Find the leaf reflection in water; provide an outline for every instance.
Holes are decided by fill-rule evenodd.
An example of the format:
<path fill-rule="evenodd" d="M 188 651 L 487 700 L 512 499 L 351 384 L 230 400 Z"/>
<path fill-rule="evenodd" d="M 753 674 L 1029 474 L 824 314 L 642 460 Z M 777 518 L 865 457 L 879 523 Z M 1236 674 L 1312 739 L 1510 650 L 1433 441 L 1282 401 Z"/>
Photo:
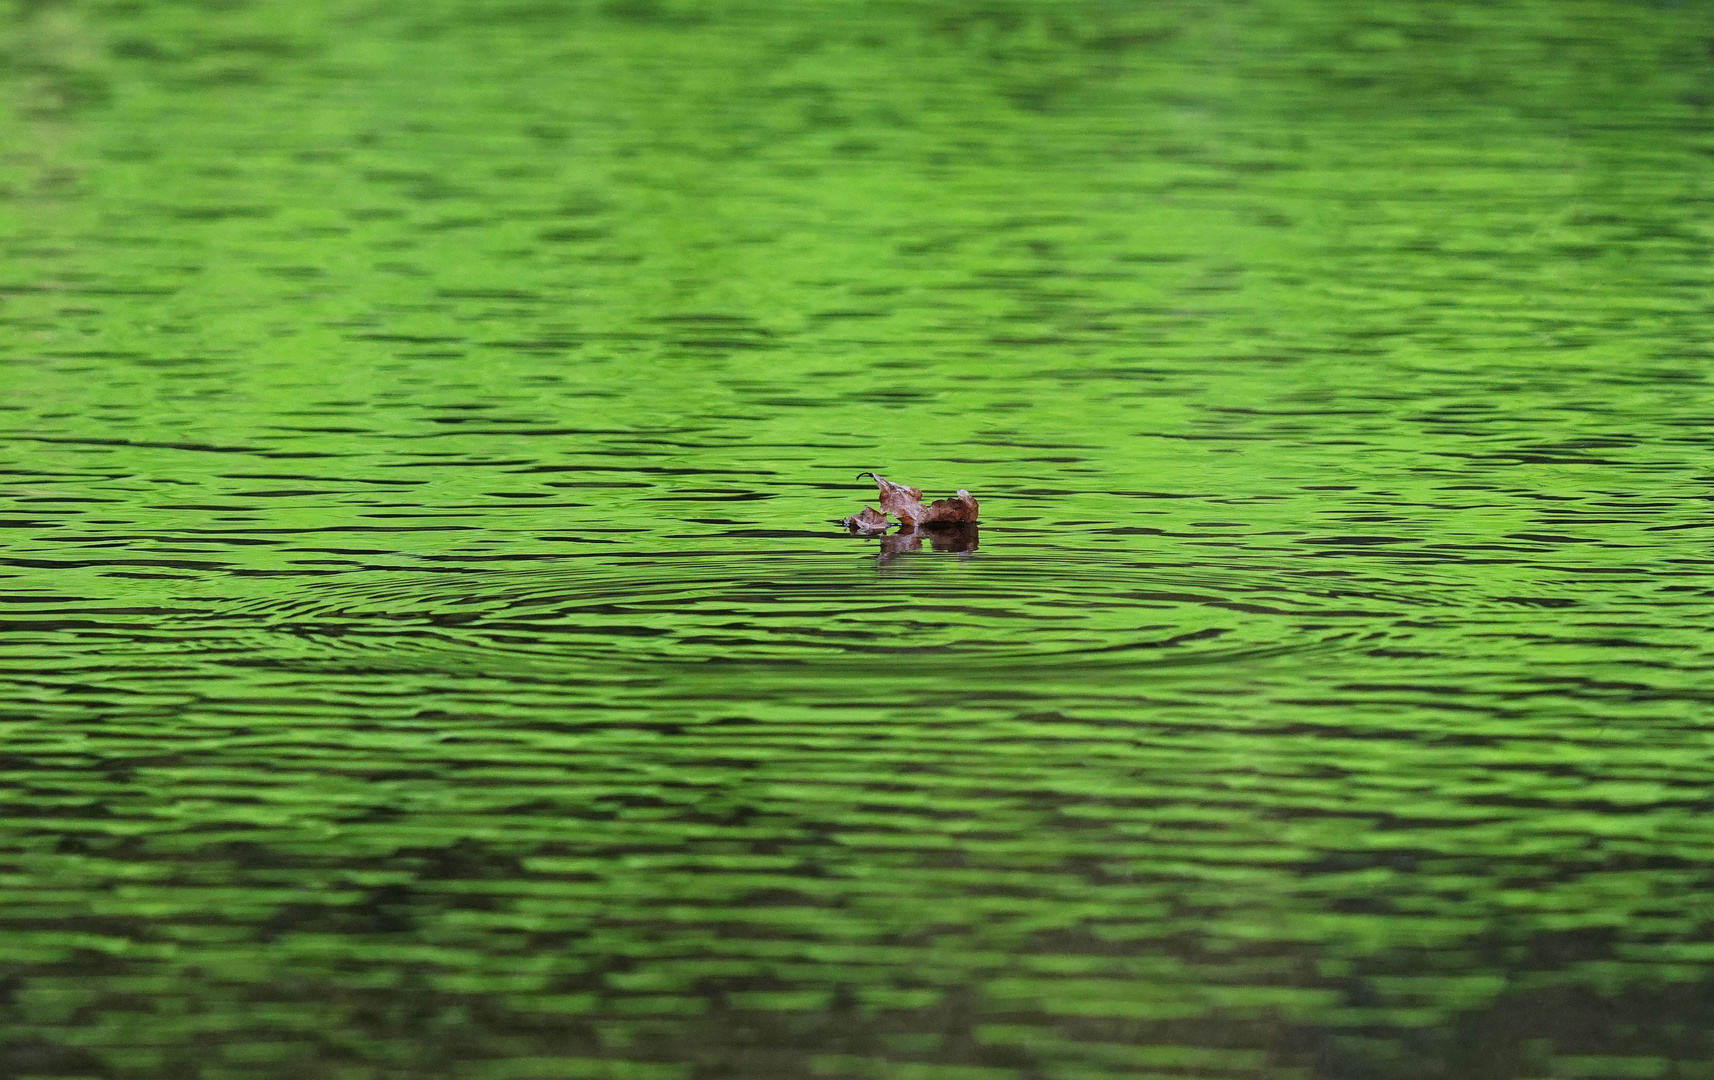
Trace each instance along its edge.
<path fill-rule="evenodd" d="M 885 564 L 905 554 L 921 551 L 923 540 L 927 540 L 932 551 L 967 556 L 976 550 L 979 544 L 979 526 L 973 523 L 951 524 L 922 524 L 914 528 L 903 528 L 897 532 L 880 538 L 879 562 Z"/>

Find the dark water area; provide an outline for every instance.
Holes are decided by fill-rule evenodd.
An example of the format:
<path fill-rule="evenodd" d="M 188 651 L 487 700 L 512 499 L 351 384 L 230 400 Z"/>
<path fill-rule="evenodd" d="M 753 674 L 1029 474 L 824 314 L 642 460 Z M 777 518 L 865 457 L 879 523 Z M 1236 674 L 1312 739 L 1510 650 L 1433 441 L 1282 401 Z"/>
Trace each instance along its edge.
<path fill-rule="evenodd" d="M 26 2 L 0 21 L 0 1076 L 115 1079 L 902 1080 L 1714 1078 L 1714 391 L 1714 9 L 1694 2 L 716 2 Z M 834 522 L 873 499 L 864 469 L 943 495 L 967 486 L 983 503 L 967 543 L 850 538 Z"/>

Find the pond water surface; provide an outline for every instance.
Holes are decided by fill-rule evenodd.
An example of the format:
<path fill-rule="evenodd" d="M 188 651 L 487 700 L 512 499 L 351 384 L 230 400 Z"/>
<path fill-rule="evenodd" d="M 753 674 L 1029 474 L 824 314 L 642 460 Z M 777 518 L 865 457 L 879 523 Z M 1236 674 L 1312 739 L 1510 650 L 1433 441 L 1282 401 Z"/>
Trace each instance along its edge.
<path fill-rule="evenodd" d="M 1699 3 L 1181 2 L 552 3 L 546 1 L 34 2 L 0 23 L 0 574 L 0 1074 L 33 1077 L 551 1080 L 1714 1077 L 1714 390 L 1714 15 Z M 941 495 L 966 486 L 983 502 L 979 537 L 940 547 L 846 537 L 834 522 L 873 498 L 868 468 Z"/>

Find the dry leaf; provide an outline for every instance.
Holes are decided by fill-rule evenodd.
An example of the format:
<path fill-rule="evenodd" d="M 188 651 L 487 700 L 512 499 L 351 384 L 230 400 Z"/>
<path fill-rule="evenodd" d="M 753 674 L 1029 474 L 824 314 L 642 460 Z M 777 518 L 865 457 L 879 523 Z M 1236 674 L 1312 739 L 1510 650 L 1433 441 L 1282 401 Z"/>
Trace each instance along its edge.
<path fill-rule="evenodd" d="M 884 532 L 889 525 L 886 515 L 868 506 L 860 513 L 843 518 L 842 522 L 849 531 L 855 534 L 869 535 Z"/>
<path fill-rule="evenodd" d="M 977 520 L 979 506 L 973 496 L 965 489 L 959 489 L 953 497 L 936 501 L 930 504 L 924 523 L 933 524 L 952 524 L 961 525 L 974 524 Z"/>
<path fill-rule="evenodd" d="M 922 502 L 922 492 L 918 489 L 894 483 L 873 472 L 865 472 L 857 475 L 871 477 L 877 485 L 882 510 L 896 517 L 906 528 L 921 524 L 945 523 L 952 524 L 967 524 L 978 520 L 978 504 L 968 491 L 960 488 L 953 498 L 937 500 L 926 507 Z"/>

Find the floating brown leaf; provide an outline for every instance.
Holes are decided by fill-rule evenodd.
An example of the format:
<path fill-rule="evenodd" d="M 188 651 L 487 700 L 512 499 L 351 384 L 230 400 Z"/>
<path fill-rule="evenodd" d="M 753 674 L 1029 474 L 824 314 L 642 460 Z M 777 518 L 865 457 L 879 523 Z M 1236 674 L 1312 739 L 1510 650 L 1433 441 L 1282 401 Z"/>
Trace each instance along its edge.
<path fill-rule="evenodd" d="M 973 524 L 977 521 L 979 505 L 973 496 L 965 489 L 959 489 L 952 498 L 937 500 L 930 504 L 924 523 L 935 524 Z"/>
<path fill-rule="evenodd" d="M 888 518 L 881 512 L 866 506 L 861 513 L 845 517 L 842 522 L 850 532 L 855 534 L 870 535 L 883 532 L 889 527 Z"/>
<path fill-rule="evenodd" d="M 865 472 L 857 475 L 871 477 L 877 485 L 882 510 L 896 517 L 907 528 L 920 524 L 944 523 L 957 524 L 975 523 L 978 519 L 978 502 L 965 490 L 960 488 L 954 497 L 938 500 L 926 506 L 922 502 L 922 492 L 918 489 L 894 483 L 873 472 Z"/>

